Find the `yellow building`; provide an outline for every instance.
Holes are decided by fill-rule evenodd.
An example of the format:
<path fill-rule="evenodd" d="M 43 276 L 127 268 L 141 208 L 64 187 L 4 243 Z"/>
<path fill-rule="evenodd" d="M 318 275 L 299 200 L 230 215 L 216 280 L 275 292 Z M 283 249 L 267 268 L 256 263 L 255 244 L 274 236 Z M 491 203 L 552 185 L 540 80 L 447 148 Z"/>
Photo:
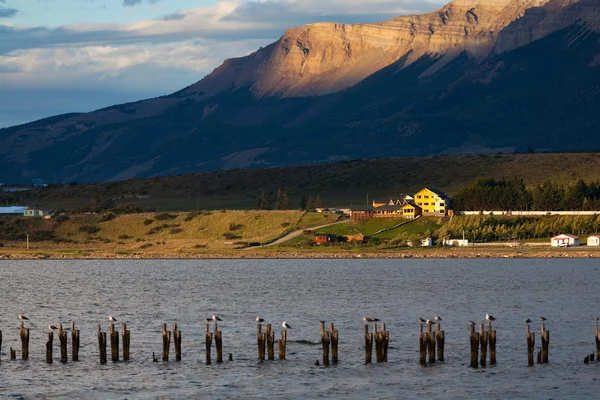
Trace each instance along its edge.
<path fill-rule="evenodd" d="M 423 215 L 438 215 L 443 216 L 448 214 L 449 206 L 449 197 L 444 193 L 435 189 L 425 188 L 414 194 L 414 203 L 422 209 Z"/>
<path fill-rule="evenodd" d="M 409 219 L 413 219 L 417 217 L 418 216 L 422 215 L 422 208 L 417 205 L 416 205 L 412 202 L 406 202 L 401 208 L 401 210 L 403 217 Z"/>

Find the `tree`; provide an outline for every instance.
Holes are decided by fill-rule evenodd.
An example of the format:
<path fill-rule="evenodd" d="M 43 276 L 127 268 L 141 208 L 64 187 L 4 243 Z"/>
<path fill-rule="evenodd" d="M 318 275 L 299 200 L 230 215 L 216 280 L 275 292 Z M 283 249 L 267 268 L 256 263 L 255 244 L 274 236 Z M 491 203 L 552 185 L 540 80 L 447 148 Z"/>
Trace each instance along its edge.
<path fill-rule="evenodd" d="M 285 192 L 284 190 L 281 203 L 281 210 L 287 210 L 291 209 L 291 200 L 286 190 Z"/>
<path fill-rule="evenodd" d="M 314 203 L 312 197 L 313 196 L 310 196 L 307 201 L 306 208 L 307 209 L 313 209 L 314 207 Z"/>
<path fill-rule="evenodd" d="M 320 195 L 317 195 L 316 200 L 315 198 L 314 204 L 312 208 L 322 208 L 322 204 L 321 200 Z"/>
<path fill-rule="evenodd" d="M 307 197 L 303 194 L 302 194 L 300 203 L 300 207 L 302 210 L 306 210 L 308 207 L 308 201 Z"/>
<path fill-rule="evenodd" d="M 260 199 L 258 199 L 256 204 L 256 208 L 262 210 L 268 210 L 272 209 L 272 202 L 271 198 L 270 193 L 267 192 L 263 190 Z"/>

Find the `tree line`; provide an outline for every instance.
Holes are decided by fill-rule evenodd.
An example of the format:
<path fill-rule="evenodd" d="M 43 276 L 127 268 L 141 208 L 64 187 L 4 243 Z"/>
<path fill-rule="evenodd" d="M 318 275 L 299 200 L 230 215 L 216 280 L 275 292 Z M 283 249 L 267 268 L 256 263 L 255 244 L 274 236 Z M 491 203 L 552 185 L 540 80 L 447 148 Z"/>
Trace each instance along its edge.
<path fill-rule="evenodd" d="M 515 178 L 507 179 L 479 178 L 470 185 L 459 190 L 453 199 L 453 207 L 455 211 L 493 210 L 516 211 L 536 210 L 541 211 L 589 211 L 600 210 L 600 180 L 587 183 L 580 179 L 575 181 L 568 185 L 557 184 L 549 181 L 528 188 L 522 179 Z"/>
<path fill-rule="evenodd" d="M 286 190 L 279 188 L 276 193 L 263 190 L 260 197 L 256 199 L 255 208 L 261 210 L 286 210 L 299 209 L 294 204 L 290 196 Z M 322 201 L 320 195 L 317 195 L 315 199 L 310 196 L 302 195 L 300 201 L 299 208 L 303 210 L 308 210 L 322 207 Z"/>

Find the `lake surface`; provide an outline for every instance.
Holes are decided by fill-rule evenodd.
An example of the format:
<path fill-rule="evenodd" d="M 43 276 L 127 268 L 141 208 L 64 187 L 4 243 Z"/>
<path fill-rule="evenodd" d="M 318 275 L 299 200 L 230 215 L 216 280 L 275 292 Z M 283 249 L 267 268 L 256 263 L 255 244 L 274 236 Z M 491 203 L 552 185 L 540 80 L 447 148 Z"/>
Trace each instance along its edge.
<path fill-rule="evenodd" d="M 14 261 L 0 261 L 0 328 L 3 332 L 2 359 L 0 366 L 0 397 L 23 398 L 260 398 L 266 396 L 277 398 L 426 398 L 454 399 L 475 398 L 502 399 L 597 398 L 600 364 L 583 365 L 583 357 L 595 350 L 593 329 L 594 317 L 600 313 L 600 264 L 597 260 L 463 259 L 459 260 L 284 260 Z M 106 331 L 108 313 L 127 323 L 131 333 L 131 362 L 99 365 L 95 324 L 101 323 Z M 481 322 L 487 311 L 497 318 L 497 366 L 473 370 L 468 367 L 469 357 L 468 320 Z M 81 332 L 80 362 L 45 364 L 47 324 L 75 320 Z M 256 362 L 256 314 L 272 322 L 278 336 L 281 321 L 286 320 L 293 328 L 288 334 L 287 361 Z M 438 313 L 443 319 L 442 328 L 446 331 L 445 362 L 426 367 L 418 365 L 418 317 L 431 318 Z M 388 363 L 364 365 L 363 316 L 375 316 L 386 322 L 390 337 Z M 533 330 L 539 331 L 538 319 L 542 315 L 548 318 L 547 329 L 551 331 L 549 364 L 527 368 L 524 318 L 534 319 Z M 215 313 L 222 316 L 224 359 L 231 352 L 235 361 L 204 366 L 204 318 Z M 322 319 L 334 321 L 340 335 L 340 364 L 326 368 L 313 366 L 322 354 L 319 343 L 318 321 Z M 177 322 L 183 338 L 183 362 L 152 363 L 151 352 L 161 353 L 161 324 Z M 20 349 L 17 315 L 22 312 L 31 319 L 30 360 L 9 361 L 8 347 Z M 55 335 L 55 358 L 59 356 L 58 340 Z M 536 347 L 542 342 L 536 332 Z"/>

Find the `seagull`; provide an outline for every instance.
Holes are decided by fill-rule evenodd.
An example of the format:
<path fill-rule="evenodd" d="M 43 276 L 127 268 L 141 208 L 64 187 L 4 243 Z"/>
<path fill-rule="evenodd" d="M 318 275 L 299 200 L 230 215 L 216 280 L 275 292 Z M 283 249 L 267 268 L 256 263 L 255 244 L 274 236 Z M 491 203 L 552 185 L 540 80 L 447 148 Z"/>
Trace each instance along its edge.
<path fill-rule="evenodd" d="M 425 322 L 427 323 L 425 324 L 431 324 L 431 322 L 428 318 Z"/>
<path fill-rule="evenodd" d="M 53 330 L 59 329 L 57 327 L 53 325 L 49 325 L 48 327 L 50 331 L 55 331 Z"/>
<path fill-rule="evenodd" d="M 542 322 L 548 320 L 544 317 L 540 317 L 540 319 Z"/>
<path fill-rule="evenodd" d="M 288 329 L 292 329 L 292 327 L 285 321 L 283 321 L 282 326 L 283 328 Z"/>
<path fill-rule="evenodd" d="M 434 319 L 434 321 L 435 321 L 437 322 L 442 321 L 441 317 L 440 317 L 436 315 Z"/>
<path fill-rule="evenodd" d="M 24 315 L 23 314 L 19 314 L 18 318 L 22 321 L 27 320 L 29 320 L 29 318 L 28 318 Z"/>
<path fill-rule="evenodd" d="M 599 319 L 599 317 L 595 317 L 595 321 L 598 321 Z"/>
<path fill-rule="evenodd" d="M 212 320 L 217 321 L 221 321 L 223 320 L 214 314 L 212 316 Z"/>
<path fill-rule="evenodd" d="M 531 319 L 529 319 L 529 318 L 525 320 L 525 323 L 528 324 L 532 322 Z"/>
<path fill-rule="evenodd" d="M 496 319 L 496 318 L 486 313 L 486 317 L 485 317 L 487 321 L 495 321 Z"/>
<path fill-rule="evenodd" d="M 374 318 L 373 317 L 372 322 L 378 322 L 381 320 L 377 318 Z"/>
<path fill-rule="evenodd" d="M 368 317 L 363 317 L 363 320 L 368 323 L 373 322 L 373 319 Z"/>
<path fill-rule="evenodd" d="M 469 321 L 469 325 L 470 325 L 474 326 L 475 324 L 475 322 L 471 320 Z"/>
<path fill-rule="evenodd" d="M 418 320 L 421 324 L 426 323 L 426 320 L 422 319 L 424 318 L 419 318 Z"/>
<path fill-rule="evenodd" d="M 205 317 L 206 322 L 211 322 L 213 319 L 210 317 L 206 318 Z"/>
<path fill-rule="evenodd" d="M 260 316 L 256 316 L 255 322 L 256 321 L 257 323 L 261 323 L 265 321 L 264 319 L 259 317 Z"/>
<path fill-rule="evenodd" d="M 116 319 L 110 315 L 108 315 L 108 320 L 112 322 L 117 322 L 117 319 Z"/>

